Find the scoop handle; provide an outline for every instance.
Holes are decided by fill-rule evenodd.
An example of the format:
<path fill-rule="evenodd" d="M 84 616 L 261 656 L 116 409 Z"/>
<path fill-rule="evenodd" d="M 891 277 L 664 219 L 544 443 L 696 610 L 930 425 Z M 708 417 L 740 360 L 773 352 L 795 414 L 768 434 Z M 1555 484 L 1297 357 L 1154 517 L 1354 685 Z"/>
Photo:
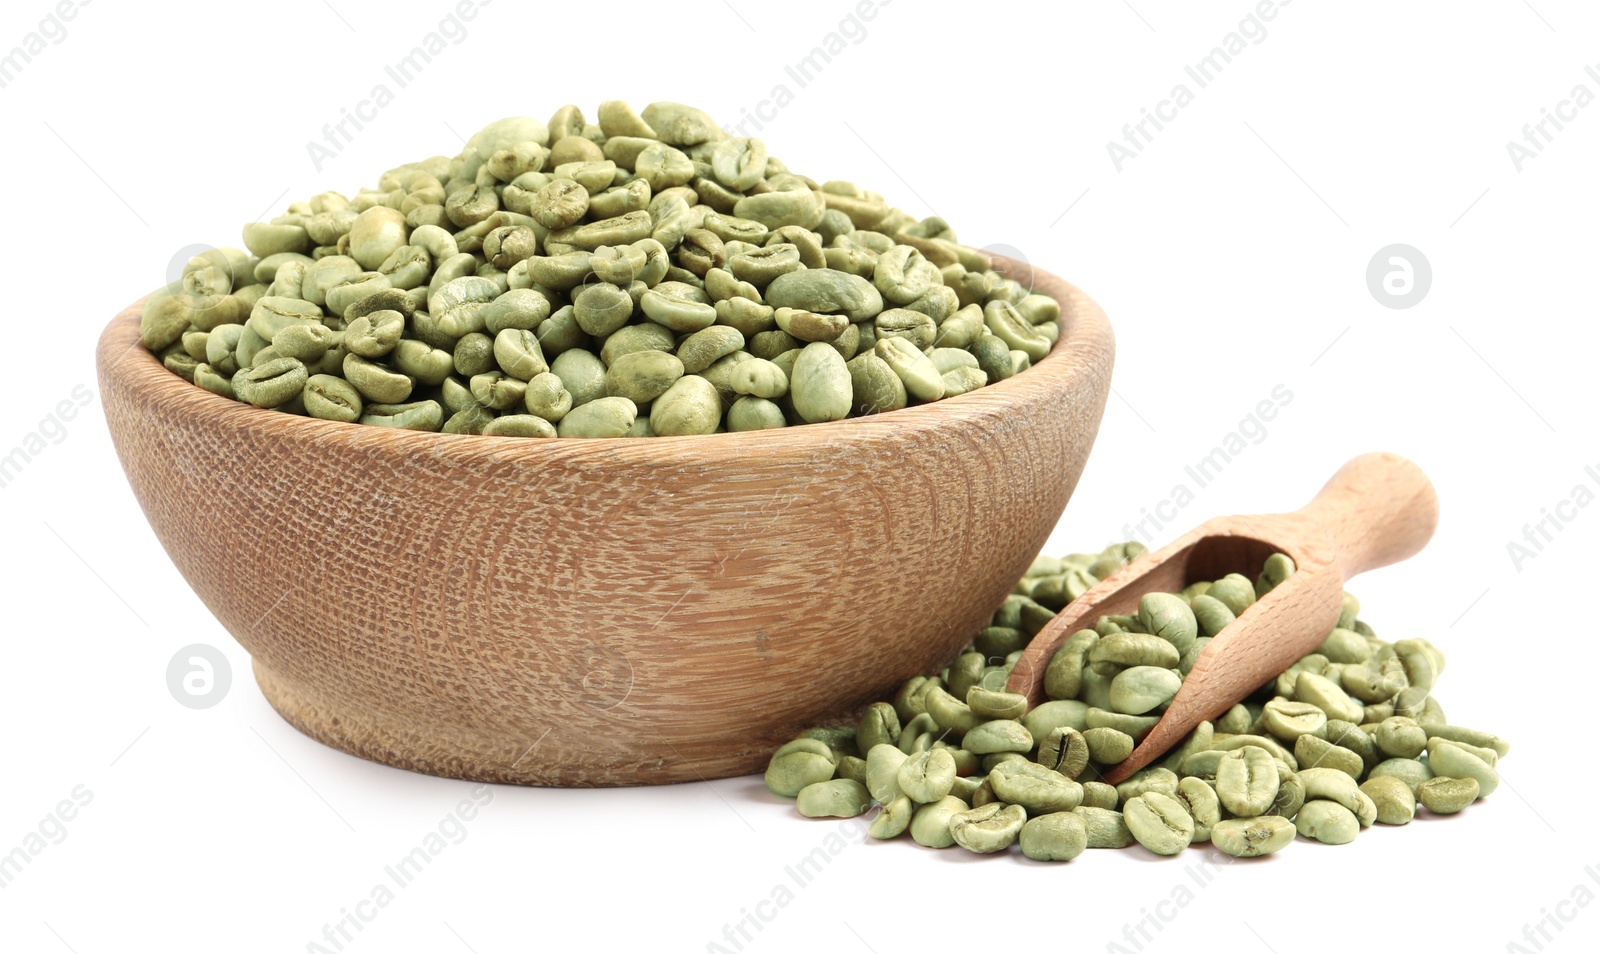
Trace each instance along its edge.
<path fill-rule="evenodd" d="M 1394 453 L 1376 452 L 1355 457 L 1338 470 L 1299 514 L 1321 528 L 1334 551 L 1334 560 L 1346 580 L 1362 572 L 1396 563 L 1417 553 L 1433 536 L 1439 519 L 1438 498 L 1432 483 L 1416 464 Z"/>

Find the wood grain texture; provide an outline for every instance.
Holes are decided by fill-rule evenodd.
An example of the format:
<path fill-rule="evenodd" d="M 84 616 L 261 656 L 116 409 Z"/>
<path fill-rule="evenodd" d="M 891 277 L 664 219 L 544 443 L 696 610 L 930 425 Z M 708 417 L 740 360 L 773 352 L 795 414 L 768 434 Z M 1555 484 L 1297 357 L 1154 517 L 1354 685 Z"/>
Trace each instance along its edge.
<path fill-rule="evenodd" d="M 596 786 L 687 781 L 760 771 L 774 748 L 806 727 L 846 716 L 946 661 L 979 630 L 1044 544 L 1077 482 L 1104 412 L 1115 348 L 1107 318 L 1088 297 L 1057 277 L 1004 258 L 995 263 L 1061 300 L 1065 333 L 1050 355 L 1024 374 L 946 401 L 872 417 L 765 432 L 632 440 L 549 440 L 415 433 L 290 416 L 220 398 L 173 375 L 137 343 L 138 304 L 114 318 L 98 343 L 99 379 L 110 430 L 129 481 L 156 535 L 196 593 L 252 656 L 258 684 L 277 711 L 309 736 L 365 758 L 431 774 L 499 782 Z"/>
<path fill-rule="evenodd" d="M 1203 721 L 1216 718 L 1321 644 L 1337 621 L 1346 581 L 1356 574 L 1403 560 L 1419 551 L 1432 536 L 1438 521 L 1438 500 L 1430 481 L 1416 465 L 1393 453 L 1371 453 L 1346 462 L 1307 506 L 1294 513 L 1214 518 L 1159 550 L 1145 553 L 1074 600 L 1036 635 L 1015 667 L 1007 688 L 1028 695 L 1031 706 L 1043 701 L 1044 671 L 1063 640 L 1106 614 L 1133 614 L 1144 593 L 1178 591 L 1190 583 L 1239 572 L 1254 580 L 1268 555 L 1281 551 L 1295 560 L 1296 573 L 1256 602 L 1206 645 L 1161 719 L 1129 757 L 1105 775 L 1114 785 L 1162 755 Z"/>

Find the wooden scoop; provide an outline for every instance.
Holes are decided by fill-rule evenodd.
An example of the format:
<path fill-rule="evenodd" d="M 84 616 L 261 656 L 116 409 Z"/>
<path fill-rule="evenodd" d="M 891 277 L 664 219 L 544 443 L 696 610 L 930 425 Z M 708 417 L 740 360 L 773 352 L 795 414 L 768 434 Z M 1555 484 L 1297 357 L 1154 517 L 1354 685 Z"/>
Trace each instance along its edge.
<path fill-rule="evenodd" d="M 1359 573 L 1403 560 L 1419 551 L 1433 535 L 1438 520 L 1438 500 L 1430 481 L 1415 464 L 1393 453 L 1371 453 L 1346 462 L 1308 505 L 1294 513 L 1214 518 L 1158 551 L 1145 553 L 1073 600 L 1037 633 L 1014 668 L 1007 689 L 1027 695 L 1030 708 L 1044 701 L 1043 682 L 1047 665 L 1063 640 L 1107 614 L 1134 614 L 1144 593 L 1177 591 L 1196 580 L 1215 580 L 1233 571 L 1255 579 L 1268 555 L 1281 551 L 1293 559 L 1297 571 L 1251 606 L 1207 644 L 1162 717 L 1127 759 L 1108 772 L 1105 781 L 1115 784 L 1157 759 L 1203 721 L 1216 718 L 1321 644 L 1339 619 L 1344 582 Z"/>

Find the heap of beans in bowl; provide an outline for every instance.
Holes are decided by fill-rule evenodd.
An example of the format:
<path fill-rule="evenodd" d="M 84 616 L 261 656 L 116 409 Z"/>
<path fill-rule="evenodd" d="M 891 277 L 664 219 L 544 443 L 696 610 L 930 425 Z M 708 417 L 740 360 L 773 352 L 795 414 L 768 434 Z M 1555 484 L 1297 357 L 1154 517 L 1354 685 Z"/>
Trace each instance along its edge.
<path fill-rule="evenodd" d="M 674 436 L 778 428 L 891 411 L 953 397 L 1016 375 L 1047 355 L 1061 333 L 1061 305 L 991 268 L 987 256 L 961 245 L 940 217 L 915 218 L 853 182 L 816 180 L 790 170 L 760 139 L 729 135 L 699 108 L 661 101 L 636 112 L 624 102 L 606 101 L 592 119 L 576 106 L 562 106 L 546 122 L 522 116 L 495 121 L 474 134 L 459 153 L 401 164 L 350 196 L 331 190 L 291 204 L 281 216 L 243 226 L 243 249 L 215 248 L 186 261 L 179 276 L 146 300 L 140 339 L 174 373 L 215 394 L 260 407 L 327 420 L 426 431 L 530 437 Z"/>

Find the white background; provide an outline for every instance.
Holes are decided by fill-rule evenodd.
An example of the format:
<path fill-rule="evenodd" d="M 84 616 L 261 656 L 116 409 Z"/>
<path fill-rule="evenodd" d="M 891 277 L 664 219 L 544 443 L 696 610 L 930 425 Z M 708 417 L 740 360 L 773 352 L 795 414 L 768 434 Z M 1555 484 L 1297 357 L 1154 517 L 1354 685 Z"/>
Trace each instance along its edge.
<path fill-rule="evenodd" d="M 329 187 L 351 192 L 399 161 L 450 152 L 489 119 L 611 99 L 691 101 L 730 123 L 784 82 L 794 97 L 759 133 L 796 171 L 873 186 L 915 214 L 941 213 L 970 245 L 1007 244 L 1086 289 L 1110 313 L 1120 345 L 1112 399 L 1094 452 L 1049 552 L 1096 548 L 1119 538 L 1280 383 L 1293 400 L 1153 543 L 1214 515 L 1298 507 L 1344 459 L 1369 449 L 1397 450 L 1425 467 L 1443 500 L 1439 534 L 1421 556 L 1352 585 L 1381 636 L 1432 638 L 1451 660 L 1438 694 L 1452 720 L 1512 738 L 1501 790 L 1459 817 L 1366 832 L 1348 848 L 1297 843 L 1269 860 L 1228 867 L 1202 888 L 1189 875 L 1202 852 L 1163 861 L 1138 850 L 1093 853 L 1058 867 L 855 840 L 804 888 L 784 872 L 841 826 L 802 819 L 751 778 L 646 790 L 571 791 L 501 788 L 447 849 L 343 950 L 477 952 L 566 949 L 899 951 L 913 943 L 953 950 L 988 937 L 1101 951 L 1149 912 L 1173 917 L 1141 949 L 1188 950 L 1193 938 L 1224 938 L 1235 951 L 1331 950 L 1371 932 L 1460 950 L 1501 951 L 1541 917 L 1571 916 L 1543 950 L 1595 950 L 1600 910 L 1570 903 L 1576 885 L 1600 895 L 1592 752 L 1594 572 L 1600 508 L 1567 505 L 1579 484 L 1600 493 L 1594 398 L 1597 106 L 1583 109 L 1518 171 L 1505 146 L 1582 84 L 1600 96 L 1600 10 L 1574 1 L 1290 4 L 1203 90 L 1186 74 L 1254 8 L 1250 2 L 1098 1 L 1055 5 L 891 3 L 804 89 L 783 72 L 838 27 L 850 3 L 486 4 L 455 43 L 403 91 L 383 74 L 451 10 L 449 3 L 289 0 L 267 6 L 93 1 L 0 91 L 7 146 L 2 455 L 42 428 L 53 441 L 0 490 L 6 618 L 0 699 L 7 763 L 0 789 L 0 854 L 12 850 L 78 785 L 93 798 L 0 894 L 0 950 L 306 951 L 474 788 L 392 770 L 316 745 L 278 719 L 249 678 L 248 659 L 173 570 L 126 487 L 95 399 L 62 429 L 41 422 L 80 384 L 94 390 L 93 342 L 112 314 L 162 281 L 173 255 L 191 243 L 236 244 L 240 224 Z M 177 649 L 198 641 L 227 653 L 235 683 L 220 706 L 193 712 L 169 695 L 164 671 Z M 1415 246 L 1432 263 L 1432 290 L 1408 310 L 1380 305 L 1364 277 L 1374 252 L 1395 242 Z M 305 144 L 387 81 L 395 99 L 319 172 Z M 1195 99 L 1119 172 L 1105 147 L 1181 82 Z M 0 50 L 20 42 L 53 7 L 44 0 L 14 0 L 0 14 Z M 1536 556 L 1515 563 L 1506 546 L 1558 505 L 1571 519 Z M 723 929 L 756 910 L 777 916 L 736 948 Z M 782 883 L 795 894 L 787 908 L 757 907 Z M 1195 895 L 1188 907 L 1156 907 L 1182 883 Z"/>

